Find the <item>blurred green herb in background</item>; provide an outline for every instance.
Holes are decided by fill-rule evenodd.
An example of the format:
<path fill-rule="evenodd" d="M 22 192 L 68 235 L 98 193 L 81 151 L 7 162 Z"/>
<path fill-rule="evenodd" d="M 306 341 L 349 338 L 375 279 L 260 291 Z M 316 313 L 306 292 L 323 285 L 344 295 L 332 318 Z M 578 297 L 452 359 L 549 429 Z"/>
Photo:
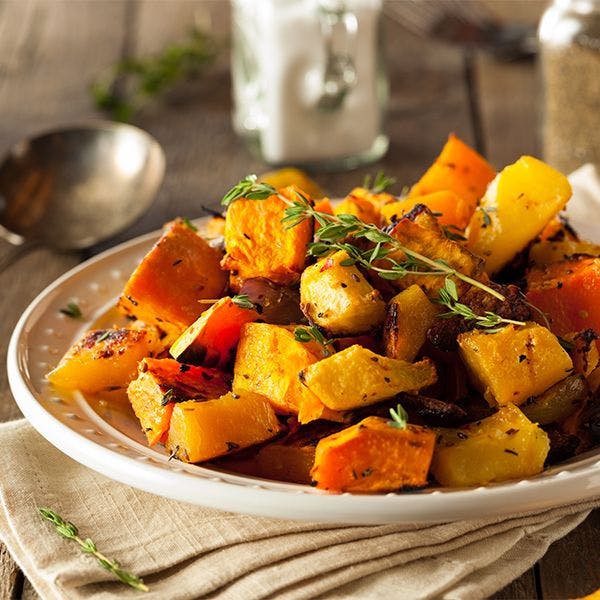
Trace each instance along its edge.
<path fill-rule="evenodd" d="M 131 120 L 140 109 L 151 100 L 169 90 L 178 82 L 198 75 L 204 67 L 214 62 L 221 46 L 216 39 L 200 29 L 194 28 L 186 38 L 180 42 L 168 45 L 159 55 L 143 58 L 127 58 L 112 68 L 109 75 L 93 83 L 91 87 L 91 92 L 97 108 L 108 113 L 113 119 L 124 122 Z"/>

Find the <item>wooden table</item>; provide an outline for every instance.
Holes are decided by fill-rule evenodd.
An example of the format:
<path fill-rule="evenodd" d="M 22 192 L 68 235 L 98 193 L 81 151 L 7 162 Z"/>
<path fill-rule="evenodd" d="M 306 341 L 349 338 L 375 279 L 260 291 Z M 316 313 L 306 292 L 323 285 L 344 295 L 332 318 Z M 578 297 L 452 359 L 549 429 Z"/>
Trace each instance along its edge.
<path fill-rule="evenodd" d="M 47 1 L 41 0 L 4 0 L 0 5 L 0 146 L 1 152 L 25 135 L 63 123 L 100 117 L 93 106 L 87 87 L 103 70 L 126 56 L 151 53 L 182 37 L 194 22 L 208 24 L 217 35 L 228 36 L 228 4 L 223 0 L 186 1 L 174 0 Z M 450 130 L 470 142 L 483 146 L 489 159 L 499 168 L 515 160 L 521 153 L 539 154 L 538 128 L 540 93 L 533 62 L 498 64 L 483 56 L 467 57 L 461 50 L 417 38 L 392 21 L 385 20 L 386 52 L 392 89 L 387 128 L 391 141 L 388 155 L 377 165 L 403 183 L 412 183 L 437 154 Z M 231 101 L 227 51 L 223 52 L 216 66 L 197 82 L 181 85 L 165 101 L 148 109 L 134 122 L 149 131 L 163 144 L 167 158 L 167 177 L 155 205 L 142 220 L 108 245 L 156 228 L 175 215 L 201 216 L 203 205 L 216 207 L 223 192 L 247 173 L 265 171 L 265 166 L 251 157 L 232 131 L 230 120 Z M 600 587 L 600 509 L 569 535 L 552 546 L 541 562 L 499 593 L 494 598 L 564 598 L 584 595 Z M 0 275 L 0 364 L 5 364 L 8 339 L 20 314 L 39 291 L 76 263 L 99 250 L 95 248 L 83 255 L 60 255 L 39 248 Z M 0 600 L 38 597 L 0 544 Z M 536 20 L 542 10 L 539 1 L 491 1 L 493 9 L 511 19 Z M 321 175 L 317 179 L 333 196 L 343 194 L 373 169 L 360 169 L 356 172 Z M 5 369 L 0 370 L 0 421 L 21 417 L 8 388 Z"/>

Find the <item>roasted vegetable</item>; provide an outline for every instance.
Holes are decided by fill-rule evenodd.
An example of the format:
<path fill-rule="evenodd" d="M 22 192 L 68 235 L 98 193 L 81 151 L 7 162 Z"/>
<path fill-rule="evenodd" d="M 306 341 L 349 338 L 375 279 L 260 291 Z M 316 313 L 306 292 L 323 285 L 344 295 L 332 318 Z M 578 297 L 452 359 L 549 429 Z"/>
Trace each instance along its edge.
<path fill-rule="evenodd" d="M 559 241 L 541 241 L 533 244 L 529 251 L 529 257 L 530 263 L 534 266 L 543 266 L 577 257 L 581 258 L 584 255 L 591 257 L 600 257 L 600 246 L 589 242 L 564 239 Z"/>
<path fill-rule="evenodd" d="M 557 338 L 547 329 L 535 323 L 529 323 L 524 326 L 507 325 L 493 334 L 482 330 L 475 330 L 459 335 L 458 342 L 461 356 L 467 367 L 474 383 L 491 405 L 521 404 L 529 398 L 540 394 L 572 372 L 573 364 L 568 354 L 561 346 Z"/>
<path fill-rule="evenodd" d="M 47 375 L 48 381 L 54 386 L 65 389 L 93 393 L 114 388 L 125 388 L 136 375 L 138 361 L 148 356 L 154 356 L 165 348 L 157 330 L 153 328 L 143 329 L 110 329 L 89 331 L 69 349 L 56 368 Z"/>
<path fill-rule="evenodd" d="M 407 488 L 417 488 L 425 485 L 435 443 L 435 432 L 424 428 L 411 425 L 399 429 L 388 420 L 378 417 L 368 417 L 357 424 L 320 440 L 316 449 L 314 465 L 310 475 L 318 488 L 336 492 L 385 492 Z"/>
<path fill-rule="evenodd" d="M 139 362 L 137 378 L 130 383 L 127 389 L 128 398 L 147 438 L 150 446 L 160 441 L 168 429 L 174 403 L 190 400 L 201 400 L 218 397 L 229 392 L 230 383 L 227 376 L 215 369 L 198 367 L 180 363 L 172 359 L 159 359 L 147 358 Z"/>
<path fill-rule="evenodd" d="M 440 224 L 447 226 L 453 226 L 461 230 L 466 227 L 473 212 L 474 208 L 472 202 L 468 202 L 459 196 L 455 192 L 448 190 L 438 191 L 422 196 L 413 196 L 388 203 L 381 208 L 381 213 L 387 224 L 398 221 L 412 210 L 417 204 L 422 204 L 428 207 L 431 211 L 435 213 Z"/>
<path fill-rule="evenodd" d="M 574 369 L 574 373 L 584 375 L 587 379 L 600 363 L 600 354 L 598 348 L 597 340 L 599 336 L 591 328 L 574 334 L 567 334 L 563 337 L 563 341 L 567 343 L 567 349 L 573 361 Z"/>
<path fill-rule="evenodd" d="M 436 378 L 435 368 L 428 358 L 413 364 L 404 361 L 380 356 L 361 346 L 355 345 L 304 368 L 300 374 L 300 380 L 311 391 L 329 408 L 338 411 L 348 410 L 376 403 L 404 391 L 417 391 L 435 382 Z"/>
<path fill-rule="evenodd" d="M 351 193 L 336 206 L 334 208 L 334 214 L 338 215 L 343 214 L 350 214 L 354 215 L 364 222 L 379 225 L 381 218 L 381 212 L 377 206 L 367 198 Z"/>
<path fill-rule="evenodd" d="M 561 422 L 584 405 L 588 391 L 584 377 L 580 375 L 572 375 L 555 384 L 538 396 L 529 398 L 520 407 L 523 413 L 532 421 L 542 425 Z"/>
<path fill-rule="evenodd" d="M 301 386 L 298 374 L 303 368 L 321 359 L 326 351 L 322 345 L 314 341 L 305 343 L 295 339 L 294 330 L 275 325 L 262 323 L 250 323 L 243 327 L 235 362 L 234 370 L 233 391 L 239 394 L 250 392 L 259 394 L 270 402 L 277 411 L 284 414 L 298 414 L 302 396 Z"/>
<path fill-rule="evenodd" d="M 176 404 L 173 409 L 168 436 L 167 447 L 171 455 L 185 462 L 201 462 L 236 451 L 267 440 L 277 435 L 281 427 L 272 408 L 262 397 L 248 392 L 241 395 L 230 393 L 216 399 L 197 402 L 193 400 Z"/>
<path fill-rule="evenodd" d="M 356 266 L 341 264 L 348 260 L 346 252 L 340 251 L 322 259 L 306 269 L 302 275 L 300 286 L 302 308 L 309 320 L 334 335 L 350 335 L 365 332 L 375 328 L 382 323 L 385 315 L 385 304 L 379 292 L 368 283 Z"/>
<path fill-rule="evenodd" d="M 565 206 L 571 195 L 571 187 L 566 177 L 548 165 L 530 156 L 523 156 L 518 161 L 504 169 L 491 184 L 470 221 L 468 229 L 468 247 L 473 253 L 486 259 L 486 271 L 490 274 L 496 273 L 541 232 L 547 223 Z"/>
<path fill-rule="evenodd" d="M 546 313 L 550 320 L 552 331 L 558 335 L 564 335 L 570 332 L 591 329 L 600 335 L 600 311 L 598 311 L 598 299 L 600 295 L 600 258 L 576 257 L 569 260 L 554 263 L 545 267 L 532 269 L 527 277 L 527 300 Z"/>
<path fill-rule="evenodd" d="M 249 300 L 256 305 L 256 309 L 260 315 L 260 320 L 269 323 L 280 324 L 299 323 L 304 321 L 304 316 L 300 308 L 300 296 L 297 287 L 293 288 L 276 284 L 264 278 L 252 278 L 244 281 L 240 289 L 240 295 L 248 296 Z"/>
<path fill-rule="evenodd" d="M 170 354 L 176 359 L 193 364 L 203 364 L 209 366 L 224 366 L 231 360 L 233 352 L 239 340 L 242 326 L 259 318 L 258 312 L 252 308 L 252 304 L 244 299 L 240 303 L 228 297 L 224 297 L 219 300 L 207 310 L 191 325 L 183 332 L 170 348 Z"/>
<path fill-rule="evenodd" d="M 201 299 L 218 298 L 223 294 L 227 281 L 227 275 L 220 268 L 219 263 L 221 255 L 180 219 L 167 225 L 163 235 L 134 271 L 127 283 L 117 305 L 126 315 L 132 315 L 149 324 L 155 325 L 170 334 L 178 335 L 197 318 L 206 307 L 199 302 Z"/>
<path fill-rule="evenodd" d="M 508 404 L 500 408 L 498 412 L 482 420 L 457 429 L 440 430 L 431 467 L 432 474 L 442 486 L 461 487 L 484 485 L 489 483 L 533 476 L 542 471 L 549 448 L 548 437 L 545 432 L 532 422 L 514 405 Z"/>
<path fill-rule="evenodd" d="M 415 359 L 426 339 L 427 332 L 435 320 L 436 316 L 439 312 L 438 307 L 431 303 L 419 286 L 413 285 L 396 295 L 388 304 L 383 330 L 383 337 L 386 356 L 411 362 Z"/>
<path fill-rule="evenodd" d="M 320 186 L 305 172 L 299 169 L 292 167 L 286 167 L 262 174 L 258 180 L 271 185 L 276 188 L 281 188 L 293 185 L 297 187 L 310 197 L 315 199 L 322 198 L 324 194 Z"/>
<path fill-rule="evenodd" d="M 242 198 L 235 201 L 229 206 L 226 216 L 225 235 L 226 254 L 222 262 L 223 268 L 230 271 L 230 285 L 237 292 L 245 279 L 263 277 L 282 285 L 297 283 L 304 268 L 307 246 L 312 239 L 313 231 L 313 224 L 311 220 L 307 220 L 290 229 L 281 223 L 287 204 L 276 194 L 264 200 L 250 200 Z M 292 186 L 280 189 L 279 193 L 292 201 L 297 200 L 296 188 Z"/>
<path fill-rule="evenodd" d="M 412 198 L 426 195 L 434 192 L 450 190 L 469 203 L 471 214 L 474 210 L 478 201 L 484 194 L 489 183 L 494 179 L 495 171 L 484 158 L 454 135 L 451 134 L 441 153 L 434 163 L 417 183 L 410 190 L 409 197 Z"/>

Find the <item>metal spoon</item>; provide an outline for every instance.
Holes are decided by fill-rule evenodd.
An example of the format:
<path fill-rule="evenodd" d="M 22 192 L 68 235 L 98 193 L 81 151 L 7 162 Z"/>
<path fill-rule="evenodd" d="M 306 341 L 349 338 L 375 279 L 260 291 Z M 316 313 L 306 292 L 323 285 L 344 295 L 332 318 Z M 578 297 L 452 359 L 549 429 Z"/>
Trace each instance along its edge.
<path fill-rule="evenodd" d="M 0 272 L 21 254 L 34 246 L 43 245 L 62 250 L 84 249 L 112 236 L 132 223 L 149 208 L 162 182 L 165 168 L 164 152 L 158 142 L 146 132 L 131 125 L 108 122 L 96 122 L 88 124 L 71 126 L 22 141 L 11 149 L 0 164 L 0 237 L 14 246 L 0 261 Z"/>

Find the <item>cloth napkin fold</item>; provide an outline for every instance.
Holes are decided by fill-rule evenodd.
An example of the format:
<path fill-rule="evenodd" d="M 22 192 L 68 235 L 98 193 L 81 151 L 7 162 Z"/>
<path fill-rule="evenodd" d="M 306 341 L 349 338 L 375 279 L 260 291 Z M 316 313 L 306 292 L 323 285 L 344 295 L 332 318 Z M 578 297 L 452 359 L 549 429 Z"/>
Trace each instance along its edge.
<path fill-rule="evenodd" d="M 600 498 L 536 513 L 517 514 L 510 518 L 485 519 L 424 526 L 416 524 L 373 526 L 350 526 L 286 521 L 227 513 L 160 498 L 105 478 L 73 461 L 51 446 L 25 420 L 0 425 L 0 537 L 43 599 L 78 600 L 138 597 L 177 600 L 204 597 L 237 600 L 276 598 L 291 600 L 320 597 L 329 599 L 422 598 L 465 599 L 490 595 L 522 574 L 541 558 L 553 541 L 560 539 L 585 519 L 591 509 L 600 506 Z M 38 515 L 37 507 L 49 507 L 78 526 L 83 537 L 90 537 L 107 556 L 118 559 L 125 569 L 142 576 L 151 589 L 147 595 L 127 587 L 99 567 L 95 560 L 82 554 L 77 545 L 58 536 L 51 525 Z M 600 180 L 594 167 L 586 165 L 570 176 L 575 195 L 566 212 L 573 226 L 583 237 L 599 243 Z"/>
<path fill-rule="evenodd" d="M 554 541 L 564 536 L 584 520 L 591 509 L 600 505 L 600 498 L 547 511 L 515 515 L 508 519 L 487 519 L 423 526 L 412 524 L 373 526 L 347 526 L 287 521 L 226 513 L 164 499 L 113 481 L 76 463 L 51 446 L 25 420 L 0 425 L 0 537 L 43 599 L 99 599 L 137 597 L 177 600 L 205 597 L 231 600 L 331 598 L 481 598 L 502 588 L 534 564 Z M 103 553 L 119 560 L 124 568 L 144 577 L 151 590 L 145 595 L 118 582 L 72 542 L 62 538 L 38 514 L 37 507 L 49 507 L 78 526 L 82 537 L 91 537 Z"/>

